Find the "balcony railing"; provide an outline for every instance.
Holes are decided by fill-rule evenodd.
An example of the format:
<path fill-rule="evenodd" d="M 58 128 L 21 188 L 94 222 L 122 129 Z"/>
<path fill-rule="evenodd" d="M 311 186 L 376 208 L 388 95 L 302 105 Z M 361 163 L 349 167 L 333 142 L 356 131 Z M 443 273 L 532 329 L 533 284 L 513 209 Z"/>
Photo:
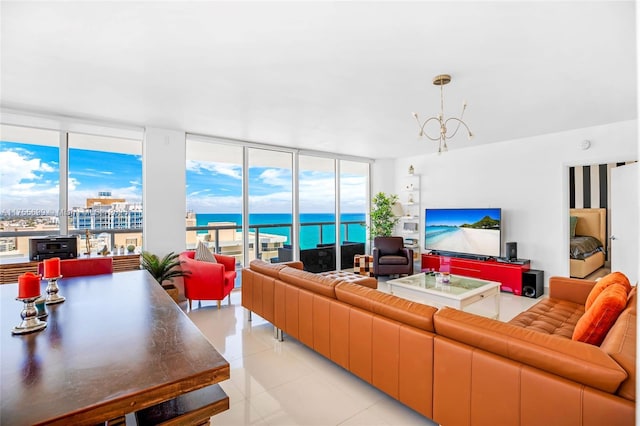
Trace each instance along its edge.
<path fill-rule="evenodd" d="M 142 230 L 138 228 L 132 228 L 130 229 L 70 229 L 68 235 L 71 236 L 77 236 L 79 239 L 77 247 L 79 252 L 85 252 L 85 235 L 88 230 L 91 235 L 92 249 L 95 252 L 101 249 L 105 243 L 97 244 L 98 237 L 103 235 L 108 249 L 116 255 L 115 248 L 122 245 L 127 246 L 126 242 L 127 238 L 117 244 L 117 235 L 129 235 L 137 241 L 134 245 L 139 253 L 142 242 Z M 29 244 L 28 240 L 33 237 L 60 236 L 59 229 L 31 230 L 22 229 L 11 231 L 0 231 L 0 241 L 4 243 L 2 246 L 7 247 L 6 241 L 13 238 L 15 249 L 11 253 L 6 250 L 0 251 L 0 259 L 4 257 L 28 257 L 29 253 Z"/>
<path fill-rule="evenodd" d="M 261 243 L 261 237 L 267 235 L 270 237 L 284 237 L 286 241 L 291 242 L 291 233 L 293 225 L 290 223 L 277 223 L 275 224 L 261 224 L 249 225 L 249 249 L 258 248 L 251 255 L 249 261 L 258 258 L 265 260 L 262 255 L 264 251 L 271 251 L 278 246 L 269 247 L 267 243 Z M 205 226 L 191 226 L 186 228 L 187 231 L 212 231 L 211 244 L 216 253 L 225 253 L 224 246 L 225 240 L 221 239 L 220 232 L 226 230 L 231 230 L 239 233 L 242 229 L 242 225 L 207 225 Z M 336 222 L 306 222 L 300 224 L 301 228 L 310 227 L 318 227 L 319 232 L 317 244 L 326 244 L 335 242 L 335 233 L 331 232 L 328 237 L 329 241 L 324 240 L 325 228 L 335 226 Z M 364 226 L 367 224 L 363 221 L 345 221 L 340 223 L 344 236 L 344 240 L 349 240 L 349 226 Z M 283 228 L 287 229 L 286 235 L 274 234 L 269 234 L 268 229 L 274 230 L 279 228 Z M 238 244 L 242 244 L 242 240 L 238 239 L 233 241 Z"/>
<path fill-rule="evenodd" d="M 253 249 L 249 259 L 259 258 L 265 260 L 263 254 L 277 250 L 278 245 L 260 241 L 262 237 L 266 239 L 280 236 L 280 247 L 291 242 L 292 223 L 278 223 L 276 224 L 258 224 L 249 226 L 249 248 Z M 69 229 L 69 236 L 79 236 L 78 251 L 84 251 L 84 237 L 87 230 L 94 238 L 99 235 L 105 235 L 109 240 L 109 249 L 113 251 L 115 247 L 123 245 L 121 241 L 117 243 L 117 234 L 129 234 L 137 239 L 137 252 L 142 247 L 142 230 L 137 228 L 129 229 Z M 32 237 L 57 236 L 60 231 L 53 229 L 47 230 L 26 230 L 0 231 L 0 240 L 5 241 L 14 237 L 16 249 L 13 257 L 27 257 L 29 249 L 28 239 Z M 207 225 L 205 226 L 192 226 L 186 227 L 186 232 L 197 232 L 207 231 L 211 236 L 210 240 L 211 248 L 215 249 L 215 253 L 224 253 L 226 241 L 221 238 L 221 232 L 231 230 L 234 234 L 242 231 L 242 225 Z M 335 242 L 335 232 L 326 232 L 327 228 L 336 226 L 336 222 L 306 222 L 300 224 L 301 228 L 318 227 L 318 239 L 317 244 L 329 244 Z M 350 240 L 349 235 L 350 227 L 356 226 L 361 227 L 367 224 L 363 221 L 340 221 L 341 233 L 345 240 Z M 237 253 L 233 253 L 241 265 L 243 261 L 242 248 L 242 238 L 233 241 L 241 250 Z M 287 230 L 284 235 L 270 234 L 268 230 L 274 230 L 279 228 Z M 93 247 L 96 251 L 102 247 Z M 325 242 L 325 233 L 328 237 Z M 4 253 L 0 253 L 0 259 Z"/>

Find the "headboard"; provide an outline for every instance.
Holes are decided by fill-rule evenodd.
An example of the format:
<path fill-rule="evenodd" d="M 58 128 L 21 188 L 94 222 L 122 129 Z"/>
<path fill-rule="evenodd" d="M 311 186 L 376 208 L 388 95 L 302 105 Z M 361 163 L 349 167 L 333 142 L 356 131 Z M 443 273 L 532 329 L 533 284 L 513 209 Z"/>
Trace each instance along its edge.
<path fill-rule="evenodd" d="M 584 208 L 582 209 L 570 209 L 570 216 L 574 216 L 578 217 L 575 234 L 585 236 L 592 236 L 598 239 L 606 249 L 607 245 L 606 224 L 606 208 Z"/>

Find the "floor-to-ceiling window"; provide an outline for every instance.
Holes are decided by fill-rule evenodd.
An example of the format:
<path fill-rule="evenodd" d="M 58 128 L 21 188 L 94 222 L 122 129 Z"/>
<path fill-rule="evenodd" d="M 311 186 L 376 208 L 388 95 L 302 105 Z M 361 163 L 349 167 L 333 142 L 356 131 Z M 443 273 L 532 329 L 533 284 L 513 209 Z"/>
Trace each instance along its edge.
<path fill-rule="evenodd" d="M 256 258 L 270 262 L 303 261 L 307 270 L 315 271 L 336 269 L 340 263 L 343 269 L 352 267 L 354 254 L 364 253 L 366 249 L 366 219 L 368 212 L 369 162 L 365 159 L 344 160 L 321 153 L 301 153 L 291 149 L 188 134 L 186 143 L 187 161 L 187 209 L 186 248 L 194 248 L 200 240 L 217 252 L 235 255 L 242 266 Z M 340 193 L 340 220 L 336 214 L 338 193 Z M 336 235 L 336 223 L 340 224 L 340 235 Z"/>
<path fill-rule="evenodd" d="M 367 230 L 366 225 L 366 218 L 368 211 L 369 189 L 369 163 L 344 160 L 340 160 L 340 234 L 342 269 L 353 268 L 354 256 L 366 253 Z"/>
<path fill-rule="evenodd" d="M 0 231 L 6 235 L 0 238 L 0 256 L 27 256 L 29 251 L 29 237 L 35 235 L 57 234 L 60 228 L 59 217 L 65 217 L 59 206 L 60 194 L 59 175 L 59 154 L 60 132 L 7 125 L 0 125 L 0 200 L 1 206 Z"/>
<path fill-rule="evenodd" d="M 336 233 L 335 228 L 336 222 L 335 205 L 336 193 L 336 180 L 335 159 L 304 155 L 299 155 L 299 195 L 300 229 L 299 259 L 303 261 L 307 269 L 314 271 L 336 269 Z"/>
<path fill-rule="evenodd" d="M 140 251 L 142 246 L 142 222 L 143 218 L 142 195 L 142 144 L 140 140 L 134 140 L 74 133 L 68 133 L 68 180 L 69 233 L 79 235 L 83 252 L 88 248 L 93 252 L 105 251 L 115 254 L 126 254 L 133 246 L 133 251 Z M 89 235 L 89 244 L 85 241 Z"/>
<path fill-rule="evenodd" d="M 0 190 L 1 211 L 0 224 L 0 260 L 11 258 L 23 258 L 29 256 L 29 239 L 60 234 L 78 237 L 78 255 L 86 251 L 85 236 L 89 233 L 91 250 L 120 254 L 129 244 L 139 251 L 142 243 L 142 131 L 138 129 L 126 129 L 65 119 L 63 124 L 59 119 L 8 115 L 13 118 L 0 126 L 0 167 L 1 171 Z M 13 125 L 12 119 L 16 119 L 19 125 Z"/>
<path fill-rule="evenodd" d="M 206 140 L 199 140 L 193 137 L 187 137 L 186 146 L 186 209 L 186 247 L 193 249 L 201 241 L 214 252 L 234 256 L 239 265 L 244 264 L 244 242 L 242 229 L 243 217 L 243 146 Z"/>

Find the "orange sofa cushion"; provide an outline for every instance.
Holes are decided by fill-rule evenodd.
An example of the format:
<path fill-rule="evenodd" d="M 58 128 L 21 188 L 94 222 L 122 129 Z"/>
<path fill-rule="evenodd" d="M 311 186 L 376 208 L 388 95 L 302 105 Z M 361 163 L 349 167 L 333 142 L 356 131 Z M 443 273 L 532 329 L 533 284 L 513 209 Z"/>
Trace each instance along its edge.
<path fill-rule="evenodd" d="M 578 321 L 573 334 L 572 339 L 598 346 L 600 345 L 615 322 L 620 314 L 625 308 L 627 304 L 627 292 L 624 286 L 620 285 L 609 285 L 600 293 L 591 306 Z"/>
<path fill-rule="evenodd" d="M 623 273 L 619 272 L 613 272 L 608 274 L 599 280 L 597 282 L 594 286 L 589 294 L 585 303 L 585 311 L 588 310 L 600 294 L 607 288 L 612 285 L 617 284 L 623 286 L 627 294 L 628 294 L 631 289 L 630 283 L 627 277 Z"/>

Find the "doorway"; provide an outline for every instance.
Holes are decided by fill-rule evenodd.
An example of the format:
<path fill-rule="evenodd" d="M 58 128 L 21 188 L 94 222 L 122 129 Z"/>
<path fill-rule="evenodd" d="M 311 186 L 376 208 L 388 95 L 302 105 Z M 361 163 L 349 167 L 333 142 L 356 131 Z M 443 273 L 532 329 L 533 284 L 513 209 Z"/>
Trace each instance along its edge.
<path fill-rule="evenodd" d="M 604 265 L 588 274 L 584 279 L 592 280 L 603 276 L 610 272 L 611 236 L 611 169 L 628 164 L 635 163 L 635 161 L 627 162 L 605 163 L 569 167 L 569 202 L 568 207 L 577 209 L 588 208 L 602 208 L 606 209 L 606 224 L 605 241 L 601 241 L 603 247 L 605 251 L 605 260 Z M 567 220 L 569 215 L 567 211 Z"/>

